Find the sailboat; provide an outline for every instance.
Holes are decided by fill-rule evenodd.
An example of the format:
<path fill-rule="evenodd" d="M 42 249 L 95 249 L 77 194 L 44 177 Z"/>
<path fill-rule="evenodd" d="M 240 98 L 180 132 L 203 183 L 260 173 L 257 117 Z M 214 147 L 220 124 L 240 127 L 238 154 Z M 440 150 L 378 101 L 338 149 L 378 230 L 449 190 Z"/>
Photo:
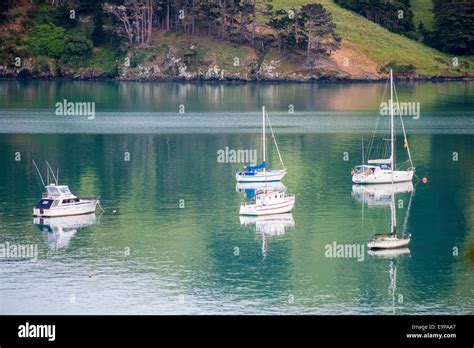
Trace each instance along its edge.
<path fill-rule="evenodd" d="M 391 215 L 391 224 L 390 233 L 386 234 L 378 234 L 374 235 L 372 239 L 368 241 L 367 246 L 370 249 L 392 249 L 406 247 L 410 242 L 411 238 L 411 234 L 404 234 L 399 238 L 397 235 L 397 223 L 396 219 L 395 198 L 395 194 L 392 189 L 390 205 Z M 410 197 L 410 201 L 408 205 L 408 211 L 409 212 L 413 195 Z M 407 221 L 408 217 L 408 212 L 405 219 L 405 228 Z"/>
<path fill-rule="evenodd" d="M 58 169 L 56 176 L 48 162 L 46 160 L 48 174 L 47 177 L 51 174 L 55 182 L 45 185 L 44 181 L 38 168 L 35 162 L 33 161 L 35 167 L 42 183 L 46 191 L 35 207 L 33 209 L 33 217 L 61 217 L 94 213 L 99 202 L 99 198 L 95 197 L 91 198 L 79 198 L 72 193 L 67 185 L 59 185 L 58 176 L 59 178 L 59 171 Z"/>
<path fill-rule="evenodd" d="M 404 136 L 404 146 L 406 147 L 410 164 L 410 167 L 405 170 L 396 169 L 395 154 L 395 138 L 394 115 L 394 109 L 393 96 L 394 92 L 393 73 L 390 69 L 390 97 L 389 101 L 390 117 L 390 156 L 386 159 L 369 159 L 366 166 L 365 162 L 361 165 L 354 167 L 352 171 L 352 182 L 359 184 L 376 184 L 400 182 L 412 181 L 415 172 L 415 168 L 412 161 L 411 154 L 407 139 L 402 117 L 400 113 L 400 119 Z"/>
<path fill-rule="evenodd" d="M 262 162 L 254 166 L 245 166 L 245 171 L 238 171 L 236 174 L 236 180 L 239 182 L 271 182 L 280 181 L 286 174 L 286 169 L 284 166 L 280 152 L 269 119 L 268 119 L 272 135 L 280 160 L 283 169 L 277 170 L 270 170 L 266 169 L 267 165 L 266 158 L 266 119 L 268 116 L 266 115 L 265 106 L 263 106 L 262 109 Z"/>

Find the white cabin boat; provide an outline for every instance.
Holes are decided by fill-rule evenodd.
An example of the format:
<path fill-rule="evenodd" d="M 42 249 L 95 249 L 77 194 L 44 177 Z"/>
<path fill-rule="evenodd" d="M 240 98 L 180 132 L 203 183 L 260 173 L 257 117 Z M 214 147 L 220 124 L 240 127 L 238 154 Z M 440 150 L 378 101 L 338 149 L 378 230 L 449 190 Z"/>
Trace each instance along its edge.
<path fill-rule="evenodd" d="M 50 185 L 45 186 L 47 192 L 43 194 L 43 197 L 33 209 L 33 216 L 38 217 L 59 217 L 94 213 L 99 202 L 99 198 L 79 198 L 72 194 L 67 185 L 50 184 Z"/>
<path fill-rule="evenodd" d="M 262 155 L 263 159 L 261 163 L 257 165 L 253 166 L 245 166 L 245 171 L 239 171 L 235 174 L 237 182 L 251 183 L 260 182 L 276 182 L 281 180 L 286 174 L 286 169 L 284 166 L 280 152 L 274 135 L 273 130 L 270 123 L 270 128 L 275 145 L 283 168 L 278 170 L 272 170 L 266 169 L 267 165 L 266 158 L 267 158 L 266 149 L 266 126 L 265 121 L 267 116 L 265 111 L 265 107 L 263 105 L 262 110 Z"/>
<path fill-rule="evenodd" d="M 276 214 L 287 213 L 291 212 L 294 206 L 295 202 L 295 197 L 293 194 L 289 194 L 283 191 L 264 191 L 256 194 L 254 201 L 250 202 L 246 202 L 241 204 L 239 214 L 244 215 L 258 216 Z"/>
<path fill-rule="evenodd" d="M 404 145 L 407 150 L 410 166 L 405 170 L 397 169 L 395 158 L 395 138 L 394 115 L 393 90 L 394 90 L 393 77 L 393 73 L 390 69 L 390 97 L 388 106 L 390 111 L 390 155 L 388 159 L 368 159 L 367 164 L 363 163 L 362 165 L 356 166 L 352 169 L 352 181 L 357 184 L 375 184 L 392 183 L 412 181 L 415 172 L 415 168 L 413 165 L 411 155 L 403 122 L 402 116 L 400 114 L 400 121 L 402 126 L 404 137 Z"/>

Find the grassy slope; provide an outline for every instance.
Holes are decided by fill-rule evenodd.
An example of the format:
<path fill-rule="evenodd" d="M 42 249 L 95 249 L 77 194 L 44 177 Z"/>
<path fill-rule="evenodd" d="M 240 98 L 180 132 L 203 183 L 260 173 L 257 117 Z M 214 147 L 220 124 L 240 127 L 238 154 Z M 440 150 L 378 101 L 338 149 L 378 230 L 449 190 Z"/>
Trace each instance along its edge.
<path fill-rule="evenodd" d="M 430 76 L 437 75 L 445 75 L 454 76 L 470 72 L 471 74 L 474 67 L 474 57 L 459 58 L 459 67 L 454 67 L 450 64 L 452 56 L 439 52 L 420 43 L 392 33 L 380 26 L 351 11 L 344 9 L 337 5 L 331 0 L 293 0 L 290 6 L 288 0 L 273 0 L 274 7 L 288 9 L 292 7 L 298 7 L 305 4 L 317 2 L 322 4 L 332 15 L 339 33 L 343 39 L 342 50 L 346 48 L 355 49 L 362 61 L 366 59 L 377 64 L 379 68 L 393 59 L 400 64 L 413 64 L 417 69 L 417 74 Z"/>
<path fill-rule="evenodd" d="M 433 4 L 432 0 L 411 0 L 411 6 L 414 17 L 414 23 L 416 28 L 421 21 L 427 29 L 432 29 L 433 21 Z"/>

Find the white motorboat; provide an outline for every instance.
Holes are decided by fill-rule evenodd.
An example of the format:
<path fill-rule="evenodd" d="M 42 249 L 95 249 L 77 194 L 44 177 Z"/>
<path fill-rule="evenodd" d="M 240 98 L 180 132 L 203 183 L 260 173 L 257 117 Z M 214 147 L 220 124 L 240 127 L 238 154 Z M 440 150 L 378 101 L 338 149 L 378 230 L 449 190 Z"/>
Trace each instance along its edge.
<path fill-rule="evenodd" d="M 294 206 L 295 202 L 295 197 L 293 194 L 289 194 L 283 191 L 264 191 L 256 194 L 255 199 L 251 202 L 245 202 L 241 204 L 239 214 L 244 215 L 258 216 L 276 214 L 287 213 L 291 212 Z"/>
<path fill-rule="evenodd" d="M 266 151 L 266 126 L 265 121 L 268 116 L 265 111 L 265 107 L 263 105 L 262 110 L 262 155 L 263 159 L 261 163 L 257 165 L 253 166 L 245 166 L 245 171 L 239 171 L 235 174 L 237 182 L 245 182 L 249 183 L 262 182 L 276 182 L 281 180 L 286 174 L 286 169 L 284 166 L 282 159 L 270 121 L 268 119 L 270 128 L 272 135 L 273 140 L 278 153 L 281 164 L 283 168 L 278 170 L 271 170 L 267 169 L 267 164 L 266 160 L 267 156 Z"/>
<path fill-rule="evenodd" d="M 95 197 L 91 198 L 79 198 L 72 194 L 67 185 L 58 185 L 58 177 L 56 176 L 47 162 L 48 170 L 48 178 L 50 171 L 55 181 L 56 182 L 46 186 L 39 170 L 35 163 L 33 162 L 37 170 L 41 180 L 46 190 L 41 199 L 33 209 L 33 216 L 38 217 L 59 217 L 94 213 L 99 202 L 99 198 Z"/>
<path fill-rule="evenodd" d="M 402 126 L 404 138 L 404 146 L 407 150 L 410 166 L 405 170 L 398 169 L 395 160 L 395 137 L 394 114 L 393 91 L 394 91 L 393 74 L 392 70 L 390 70 L 390 98 L 388 103 L 390 112 L 390 140 L 390 154 L 389 158 L 381 159 L 368 159 L 367 164 L 363 163 L 362 165 L 356 166 L 352 169 L 352 181 L 357 184 L 375 184 L 392 183 L 412 181 L 415 171 L 413 164 L 401 113 L 400 116 L 400 121 Z M 362 149 L 362 155 L 364 155 L 363 151 Z"/>

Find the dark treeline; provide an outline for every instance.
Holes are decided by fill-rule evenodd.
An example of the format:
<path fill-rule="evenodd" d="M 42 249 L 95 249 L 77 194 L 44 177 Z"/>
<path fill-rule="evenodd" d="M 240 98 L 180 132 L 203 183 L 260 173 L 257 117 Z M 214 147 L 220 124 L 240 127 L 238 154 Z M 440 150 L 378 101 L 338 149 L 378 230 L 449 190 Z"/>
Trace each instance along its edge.
<path fill-rule="evenodd" d="M 403 35 L 413 39 L 419 39 L 430 46 L 450 54 L 470 55 L 474 54 L 474 0 L 433 0 L 433 8 L 434 26 L 433 31 L 427 30 L 423 23 L 417 23 L 418 31 L 417 35 L 409 0 L 335 0 L 335 2 L 341 6 L 351 10 L 383 26 L 392 32 Z"/>
<path fill-rule="evenodd" d="M 277 48 L 281 55 L 300 54 L 305 56 L 309 64 L 319 55 L 326 55 L 339 47 L 340 40 L 330 14 L 321 4 L 310 4 L 285 10 L 275 10 L 270 0 L 261 1 L 251 0 L 111 0 L 107 1 L 97 0 L 36 0 L 37 10 L 31 14 L 34 23 L 41 27 L 32 29 L 35 36 L 29 41 L 33 47 L 35 42 L 51 41 L 52 33 L 58 30 L 50 25 L 58 26 L 70 32 L 79 23 L 77 19 L 70 19 L 70 11 L 74 10 L 78 15 L 93 22 L 95 28 L 86 39 L 90 40 L 96 47 L 112 41 L 116 47 L 116 37 L 120 39 L 125 47 L 139 47 L 144 48 L 153 46 L 153 30 L 158 29 L 189 35 L 204 36 L 239 44 L 247 44 L 261 51 L 271 47 Z M 48 56 L 44 49 L 37 48 L 42 54 Z M 10 5 L 8 3 L 2 9 L 3 14 Z M 49 6 L 46 11 L 43 6 Z M 42 31 L 46 34 L 41 37 Z"/>
<path fill-rule="evenodd" d="M 416 38 L 415 27 L 413 21 L 413 14 L 410 8 L 410 0 L 335 0 L 335 2 L 341 6 L 349 9 L 360 14 L 369 19 L 381 25 L 394 33 L 400 34 L 412 38 Z"/>
<path fill-rule="evenodd" d="M 474 55 L 474 0 L 433 0 L 434 4 L 434 20 L 433 31 L 428 31 L 421 22 L 418 27 L 423 40 L 427 44 L 447 53 L 463 55 Z"/>

